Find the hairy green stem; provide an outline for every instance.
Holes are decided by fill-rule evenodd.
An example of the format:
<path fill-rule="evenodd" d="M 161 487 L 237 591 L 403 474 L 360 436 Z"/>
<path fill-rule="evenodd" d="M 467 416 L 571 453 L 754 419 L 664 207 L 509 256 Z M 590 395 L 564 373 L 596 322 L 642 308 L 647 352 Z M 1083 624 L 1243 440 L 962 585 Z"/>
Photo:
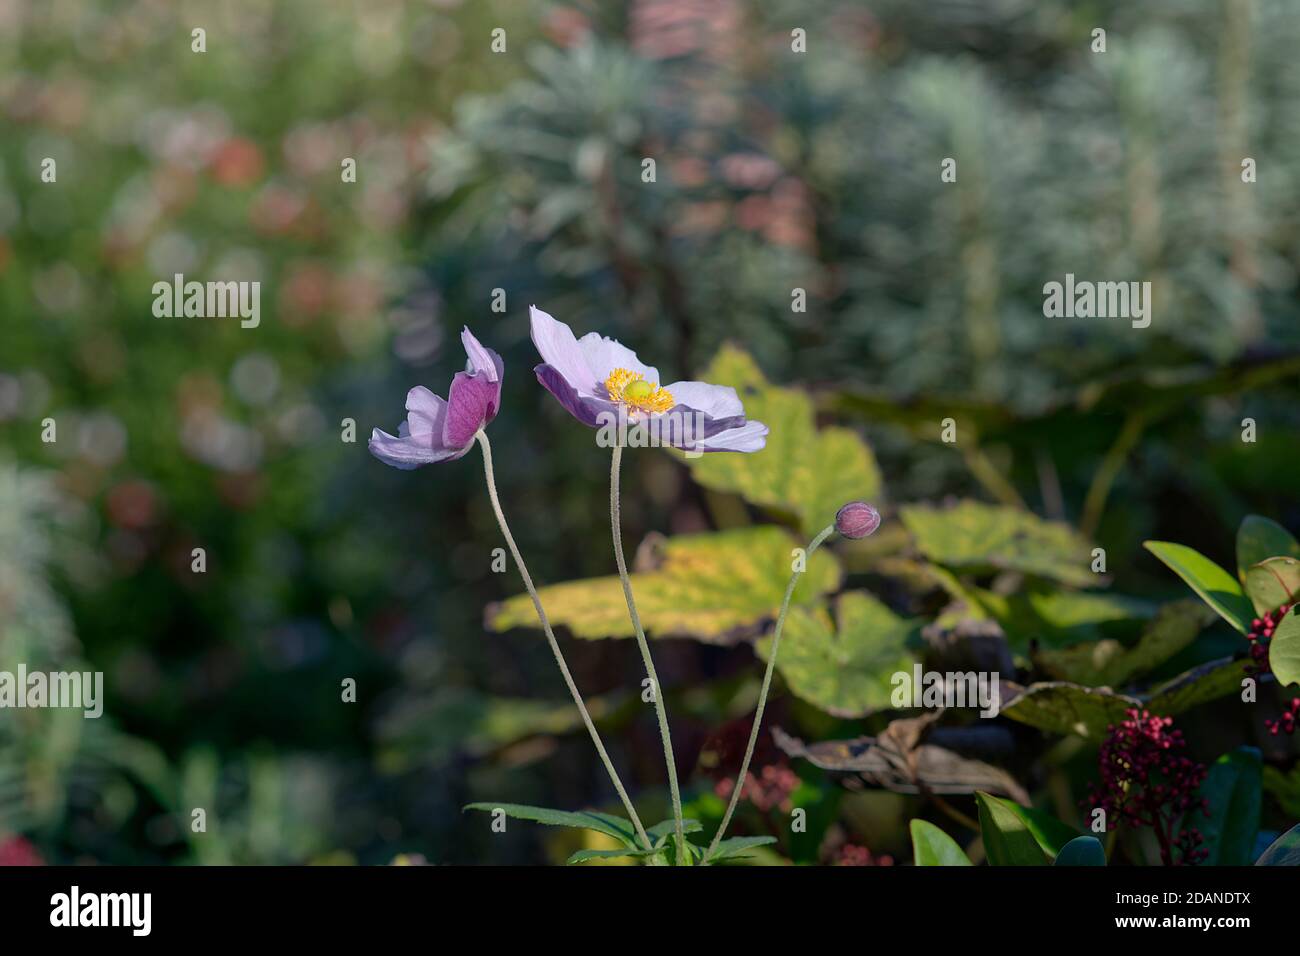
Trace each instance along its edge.
<path fill-rule="evenodd" d="M 784 624 L 793 592 L 803 571 L 797 567 L 793 571 L 784 595 L 777 620 L 753 723 L 744 757 L 733 787 L 729 803 L 718 830 L 713 839 L 706 854 L 706 861 L 715 852 L 731 819 L 739 800 L 754 751 L 772 679 Z M 803 564 L 804 569 L 814 553 L 835 530 L 833 522 L 813 538 L 805 552 Z"/>
<path fill-rule="evenodd" d="M 621 533 L 621 518 L 619 480 L 622 451 L 622 445 L 615 442 L 612 453 L 610 488 L 610 511 L 614 551 L 625 598 L 644 665 L 651 682 L 652 693 L 667 766 L 668 780 L 674 815 L 677 860 L 678 866 L 687 863 L 684 835 L 682 807 L 675 762 L 662 691 L 635 603 L 624 555 Z"/>
<path fill-rule="evenodd" d="M 487 488 L 490 500 L 501 530 L 528 592 L 531 598 L 554 657 L 602 762 L 646 850 L 652 849 L 652 844 L 615 769 L 568 667 L 549 622 L 533 582 L 508 526 L 500 504 L 496 487 L 490 443 L 485 433 L 481 429 L 475 436 L 482 449 Z"/>

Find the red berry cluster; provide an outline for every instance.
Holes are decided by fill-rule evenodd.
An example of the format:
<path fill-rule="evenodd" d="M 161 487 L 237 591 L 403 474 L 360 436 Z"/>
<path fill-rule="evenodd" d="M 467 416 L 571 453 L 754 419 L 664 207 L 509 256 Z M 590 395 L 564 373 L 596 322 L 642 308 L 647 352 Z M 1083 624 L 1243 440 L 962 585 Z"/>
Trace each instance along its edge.
<path fill-rule="evenodd" d="M 1250 629 L 1246 636 L 1251 645 L 1250 650 L 1251 661 L 1246 666 L 1247 674 L 1255 675 L 1270 673 L 1269 646 L 1276 627 L 1292 606 L 1285 603 L 1274 611 L 1252 620 Z"/>
<path fill-rule="evenodd" d="M 1296 731 L 1297 721 L 1300 717 L 1300 697 L 1292 699 L 1278 721 L 1265 719 L 1265 726 L 1272 735 L 1276 736 L 1283 732 L 1290 736 Z"/>
<path fill-rule="evenodd" d="M 1208 815 L 1208 801 L 1196 795 L 1208 769 L 1180 753 L 1186 745 L 1181 731 L 1172 729 L 1172 718 L 1156 716 L 1144 710 L 1130 709 L 1122 722 L 1110 725 L 1099 752 L 1101 788 L 1092 787 L 1091 804 L 1106 811 L 1108 829 L 1121 822 L 1135 828 L 1148 827 L 1154 831 L 1164 865 L 1199 863 L 1209 852 L 1200 846 L 1204 838 L 1197 828 L 1180 826 L 1185 816 L 1198 809 Z"/>
<path fill-rule="evenodd" d="M 779 807 L 787 813 L 793 808 L 789 797 L 801 783 L 797 773 L 786 764 L 769 764 L 756 776 L 752 771 L 746 773 L 741 797 L 748 800 L 759 810 L 765 812 Z M 722 799 L 729 799 L 735 784 L 734 778 L 724 778 L 715 785 L 715 793 Z"/>
<path fill-rule="evenodd" d="M 1253 676 L 1271 673 L 1269 649 L 1274 632 L 1284 616 L 1290 611 L 1292 605 L 1284 604 L 1272 612 L 1266 613 L 1261 617 L 1253 619 L 1246 637 L 1250 643 L 1250 661 L 1246 666 L 1246 673 Z M 1295 732 L 1300 714 L 1300 698 L 1293 698 L 1279 720 L 1265 720 L 1265 726 L 1271 735 L 1277 736 L 1284 731 L 1289 736 Z"/>

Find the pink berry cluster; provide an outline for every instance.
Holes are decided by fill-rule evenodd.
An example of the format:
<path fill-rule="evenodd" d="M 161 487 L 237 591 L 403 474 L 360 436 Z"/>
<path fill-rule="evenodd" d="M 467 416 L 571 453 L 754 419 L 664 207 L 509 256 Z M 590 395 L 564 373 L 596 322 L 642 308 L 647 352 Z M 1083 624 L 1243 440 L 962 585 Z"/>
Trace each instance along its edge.
<path fill-rule="evenodd" d="M 869 848 L 851 843 L 845 843 L 839 850 L 833 865 L 840 866 L 892 866 L 895 862 L 889 854 L 873 855 Z"/>
<path fill-rule="evenodd" d="M 1246 668 L 1247 673 L 1253 675 L 1270 673 L 1269 648 L 1276 627 L 1292 606 L 1285 603 L 1274 611 L 1252 620 L 1250 628 L 1246 636 L 1250 644 L 1250 661 Z"/>
<path fill-rule="evenodd" d="M 1145 710 L 1130 709 L 1122 722 L 1110 725 L 1099 752 L 1100 788 L 1093 787 L 1090 796 L 1091 805 L 1105 810 L 1108 828 L 1123 823 L 1135 828 L 1151 827 L 1159 846 L 1164 865 L 1199 863 L 1209 852 L 1200 846 L 1204 839 L 1198 828 L 1180 826 L 1185 816 L 1198 809 L 1208 815 L 1208 801 L 1196 795 L 1208 769 L 1181 753 L 1186 745 L 1181 731 L 1172 729 L 1172 718 L 1153 715 Z"/>
<path fill-rule="evenodd" d="M 797 773 L 786 764 L 768 764 L 756 776 L 752 771 L 746 773 L 741 797 L 748 800 L 763 813 L 778 807 L 787 813 L 792 808 L 790 797 L 800 783 Z M 729 799 L 735 784 L 735 778 L 728 777 L 716 782 L 715 793 L 722 799 Z"/>

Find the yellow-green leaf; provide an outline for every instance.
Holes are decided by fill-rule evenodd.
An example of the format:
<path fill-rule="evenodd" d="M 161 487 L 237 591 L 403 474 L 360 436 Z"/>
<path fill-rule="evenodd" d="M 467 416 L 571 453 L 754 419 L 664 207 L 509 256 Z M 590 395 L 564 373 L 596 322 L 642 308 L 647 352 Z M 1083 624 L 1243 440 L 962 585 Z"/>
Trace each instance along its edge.
<path fill-rule="evenodd" d="M 853 591 L 841 595 L 835 602 L 835 620 L 824 606 L 792 608 L 788 615 L 776 665 L 792 693 L 837 717 L 857 717 L 890 706 L 893 675 L 902 671 L 910 676 L 913 660 L 905 645 L 913 626 L 866 592 Z M 755 649 L 765 661 L 770 653 L 771 637 L 758 642 Z"/>
<path fill-rule="evenodd" d="M 657 544 L 650 569 L 630 575 L 639 614 L 647 631 L 657 637 L 682 636 L 713 643 L 729 643 L 751 634 L 777 613 L 792 571 L 793 550 L 800 545 L 785 531 L 771 525 L 673 537 Z M 576 637 L 589 638 L 634 636 L 620 582 L 617 575 L 563 583 L 538 590 L 551 624 L 567 626 Z M 810 557 L 792 599 L 793 606 L 816 602 L 821 595 L 840 586 L 840 567 L 831 553 L 821 549 Z M 541 627 L 528 594 L 521 594 L 489 609 L 487 626 L 501 632 L 515 627 Z"/>
<path fill-rule="evenodd" d="M 1047 521 L 1020 509 L 965 500 L 953 508 L 938 508 L 920 505 L 904 507 L 899 516 L 913 536 L 920 551 L 932 561 L 957 570 L 976 572 L 998 570 L 1017 571 L 1078 586 L 1089 586 L 1098 582 L 1091 568 L 1090 546 L 1084 538 L 1065 524 Z"/>
<path fill-rule="evenodd" d="M 723 347 L 702 375 L 703 380 L 734 387 L 743 401 L 747 418 L 765 422 L 770 429 L 765 450 L 751 454 L 709 454 L 687 461 L 697 482 L 714 490 L 736 493 L 751 503 L 796 517 L 805 534 L 812 535 L 831 522 L 841 505 L 856 498 L 876 502 L 882 490 L 881 476 L 872 451 L 854 431 L 843 428 L 816 429 L 813 403 L 804 392 L 770 385 L 751 357 L 741 349 L 730 345 Z"/>

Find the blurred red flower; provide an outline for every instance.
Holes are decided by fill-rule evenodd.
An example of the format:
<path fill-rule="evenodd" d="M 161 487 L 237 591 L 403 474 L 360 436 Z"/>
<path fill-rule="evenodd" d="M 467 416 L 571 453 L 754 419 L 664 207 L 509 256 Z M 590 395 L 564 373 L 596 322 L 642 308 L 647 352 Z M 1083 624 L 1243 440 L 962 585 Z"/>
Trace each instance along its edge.
<path fill-rule="evenodd" d="M 45 862 L 34 845 L 22 837 L 16 835 L 0 840 L 0 866 L 44 866 Z"/>

